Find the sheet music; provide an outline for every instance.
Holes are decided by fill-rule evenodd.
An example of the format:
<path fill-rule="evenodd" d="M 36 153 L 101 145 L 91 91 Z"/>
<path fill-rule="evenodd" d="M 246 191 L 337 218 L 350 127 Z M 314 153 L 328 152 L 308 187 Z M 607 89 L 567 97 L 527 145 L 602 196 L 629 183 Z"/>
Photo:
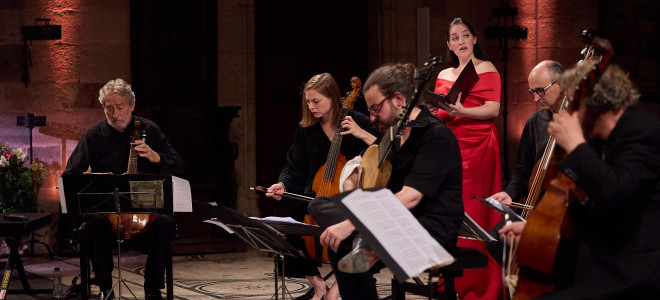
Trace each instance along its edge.
<path fill-rule="evenodd" d="M 61 210 L 63 214 L 67 214 L 67 210 L 65 198 L 63 181 L 62 177 L 58 177 L 57 180 L 59 189 L 59 193 Z"/>
<path fill-rule="evenodd" d="M 220 227 L 227 231 L 228 233 L 233 234 L 235 232 L 223 223 L 219 221 L 215 218 L 212 218 L 204 221 L 203 222 L 215 225 Z"/>
<path fill-rule="evenodd" d="M 386 189 L 375 191 L 365 191 L 358 189 L 346 196 L 342 202 L 373 235 L 409 278 L 414 277 L 430 267 L 447 265 L 453 262 L 454 258 L 425 230 L 408 209 L 403 206 L 390 190 Z"/>
<path fill-rule="evenodd" d="M 502 215 L 507 214 L 509 214 L 510 218 L 514 221 L 522 221 L 526 223 L 527 221 L 519 215 L 512 210 L 512 209 L 491 197 L 489 197 L 484 200 L 487 202 L 487 205 L 494 209 L 499 213 Z"/>
<path fill-rule="evenodd" d="M 250 219 L 260 220 L 269 221 L 273 221 L 297 224 L 306 224 L 301 222 L 300 222 L 290 217 L 282 217 L 272 216 L 268 216 L 263 218 L 254 217 L 250 217 Z"/>
<path fill-rule="evenodd" d="M 184 179 L 174 176 L 172 176 L 173 207 L 173 212 L 193 212 L 192 205 L 191 189 L 188 181 Z"/>

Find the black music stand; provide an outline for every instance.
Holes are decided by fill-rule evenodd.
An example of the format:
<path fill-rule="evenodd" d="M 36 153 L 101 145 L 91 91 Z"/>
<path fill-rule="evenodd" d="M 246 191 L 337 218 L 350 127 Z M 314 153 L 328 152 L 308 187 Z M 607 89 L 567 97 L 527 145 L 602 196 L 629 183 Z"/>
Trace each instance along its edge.
<path fill-rule="evenodd" d="M 51 294 L 53 289 L 32 289 L 29 284 L 18 249 L 21 244 L 21 236 L 28 234 L 50 224 L 52 217 L 50 213 L 35 213 L 5 214 L 0 214 L 0 230 L 5 237 L 5 241 L 10 249 L 10 253 L 5 268 L 0 286 L 0 299 L 5 299 L 5 294 L 23 293 L 24 294 Z M 14 269 L 16 269 L 22 284 L 23 290 L 9 290 L 8 288 L 11 275 Z"/>
<path fill-rule="evenodd" d="M 215 221 L 223 224 L 230 229 L 241 239 L 253 248 L 264 251 L 276 254 L 274 259 L 275 269 L 275 292 L 271 299 L 278 299 L 280 290 L 281 290 L 282 300 L 287 299 L 286 294 L 291 299 L 293 298 L 286 287 L 285 280 L 285 269 L 283 257 L 285 255 L 308 258 L 303 252 L 297 249 L 283 239 L 285 235 L 310 235 L 317 236 L 321 234 L 323 230 L 319 227 L 313 225 L 272 221 L 267 221 L 250 218 L 233 209 L 221 206 L 208 204 L 207 208 L 210 215 L 214 217 Z M 278 287 L 279 281 L 281 279 L 281 286 Z M 281 273 L 279 269 L 280 262 L 281 263 Z M 281 277 L 278 281 L 278 273 Z"/>
<path fill-rule="evenodd" d="M 460 228 L 459 229 L 459 237 L 468 239 L 481 240 L 487 243 L 491 242 L 495 242 L 498 240 L 492 236 L 482 228 L 464 211 L 464 218 Z"/>
<path fill-rule="evenodd" d="M 108 174 L 63 174 L 62 178 L 67 212 L 74 215 L 74 219 L 81 223 L 87 214 L 116 214 L 118 219 L 120 213 L 163 213 L 171 215 L 173 211 L 172 184 L 171 174 L 124 174 L 120 175 Z M 85 242 L 81 242 L 81 298 L 86 299 L 91 294 L 89 278 L 91 274 L 88 259 L 89 250 Z M 118 280 L 112 287 L 118 286 L 118 297 L 121 298 L 121 284 L 123 283 L 132 295 L 137 298 L 121 277 L 121 245 L 123 240 L 118 229 L 117 235 L 118 255 Z M 172 287 L 168 282 L 167 291 L 167 298 L 172 300 Z M 146 201 L 141 197 L 151 198 L 151 201 Z M 168 277 L 172 276 L 168 272 Z"/>

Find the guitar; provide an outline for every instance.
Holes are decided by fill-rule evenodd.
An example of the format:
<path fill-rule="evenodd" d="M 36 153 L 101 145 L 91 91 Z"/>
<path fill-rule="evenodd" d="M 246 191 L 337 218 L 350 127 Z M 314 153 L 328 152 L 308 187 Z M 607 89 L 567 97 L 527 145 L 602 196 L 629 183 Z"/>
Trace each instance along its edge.
<path fill-rule="evenodd" d="M 436 66 L 442 62 L 442 59 L 438 57 L 432 57 L 424 64 L 424 68 L 420 72 L 420 81 L 416 89 L 415 94 L 403 108 L 396 123 L 388 128 L 382 138 L 381 142 L 377 145 L 371 145 L 364 154 L 361 161 L 362 173 L 360 180 L 360 184 L 361 188 L 369 188 L 383 186 L 387 185 L 391 174 L 392 166 L 386 159 L 392 147 L 394 142 L 399 140 L 413 108 L 418 104 L 420 96 L 424 89 L 424 87 L 429 80 Z"/>

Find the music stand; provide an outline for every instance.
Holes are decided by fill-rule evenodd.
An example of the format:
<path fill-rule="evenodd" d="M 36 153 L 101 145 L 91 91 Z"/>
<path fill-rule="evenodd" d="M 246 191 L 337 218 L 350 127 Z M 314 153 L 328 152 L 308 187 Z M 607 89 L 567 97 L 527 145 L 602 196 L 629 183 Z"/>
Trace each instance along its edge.
<path fill-rule="evenodd" d="M 173 210 L 172 193 L 172 184 L 171 175 L 163 174 L 125 174 L 121 175 L 107 174 L 66 174 L 62 175 L 67 212 L 73 214 L 79 220 L 89 214 L 114 214 L 118 225 L 117 236 L 118 256 L 117 264 L 118 278 L 111 288 L 118 287 L 118 299 L 122 296 L 121 283 L 125 286 L 135 299 L 138 299 L 121 276 L 121 245 L 124 240 L 120 232 L 124 225 L 119 225 L 119 215 L 123 213 L 153 213 L 162 212 L 171 214 Z M 88 264 L 86 256 L 83 263 L 81 259 L 81 272 L 88 272 L 82 278 L 83 292 L 81 296 L 85 299 L 90 293 Z M 153 201 L 146 201 L 139 197 L 146 197 L 153 199 Z M 145 181 L 152 184 L 144 185 Z"/>
<path fill-rule="evenodd" d="M 221 206 L 216 206 L 211 204 L 207 204 L 208 213 L 215 218 L 210 223 L 219 222 L 227 227 L 241 239 L 254 248 L 259 250 L 276 254 L 274 259 L 275 267 L 275 292 L 271 299 L 278 299 L 280 290 L 281 290 L 282 300 L 287 299 L 286 296 L 288 294 L 289 299 L 293 299 L 285 284 L 285 267 L 283 257 L 285 255 L 308 258 L 303 252 L 297 249 L 283 239 L 286 234 L 307 235 L 314 235 L 318 236 L 322 231 L 320 227 L 306 224 L 289 223 L 273 221 L 266 221 L 250 218 L 233 209 Z M 281 272 L 278 266 L 281 261 Z M 281 280 L 281 286 L 278 287 L 279 280 Z M 280 278 L 278 281 L 278 273 L 280 273 Z"/>
<path fill-rule="evenodd" d="M 481 240 L 487 242 L 496 242 L 497 240 L 482 228 L 464 211 L 464 218 L 460 228 L 459 229 L 459 237 L 468 239 Z"/>

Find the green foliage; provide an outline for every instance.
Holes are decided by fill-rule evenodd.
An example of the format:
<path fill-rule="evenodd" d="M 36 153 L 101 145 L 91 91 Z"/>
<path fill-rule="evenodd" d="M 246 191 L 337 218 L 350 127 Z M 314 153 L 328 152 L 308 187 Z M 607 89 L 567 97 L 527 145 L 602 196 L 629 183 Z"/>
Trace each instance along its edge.
<path fill-rule="evenodd" d="M 46 176 L 46 172 L 42 163 L 34 162 L 26 167 L 24 164 L 28 160 L 28 156 L 23 149 L 17 148 L 12 149 L 0 142 L 0 211 L 4 213 L 18 213 L 37 212 L 38 206 L 38 193 Z"/>

